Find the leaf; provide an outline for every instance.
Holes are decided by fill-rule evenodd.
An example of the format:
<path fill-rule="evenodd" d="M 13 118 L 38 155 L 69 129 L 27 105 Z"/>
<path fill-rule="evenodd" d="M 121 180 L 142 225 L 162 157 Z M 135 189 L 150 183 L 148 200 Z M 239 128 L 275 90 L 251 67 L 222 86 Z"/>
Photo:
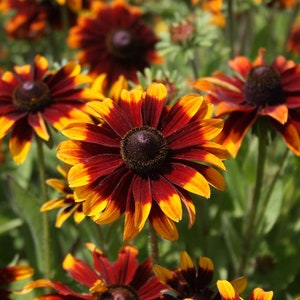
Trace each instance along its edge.
<path fill-rule="evenodd" d="M 45 226 L 43 213 L 40 212 L 40 204 L 36 197 L 32 195 L 29 191 L 24 189 L 10 176 L 7 177 L 8 187 L 8 191 L 13 208 L 17 215 L 25 222 L 29 229 L 33 243 L 33 247 L 37 266 L 38 268 L 37 273 L 45 273 L 46 265 L 45 267 L 46 258 L 45 256 L 47 244 L 45 240 Z M 54 228 L 48 225 L 49 227 L 49 244 L 51 249 L 49 260 L 50 266 L 50 270 L 55 271 L 59 270 L 62 262 L 56 236 L 54 232 Z M 28 244 L 28 237 L 25 237 L 25 243 Z M 28 253 L 28 257 L 32 256 L 32 253 Z M 26 247 L 30 252 L 31 247 Z"/>

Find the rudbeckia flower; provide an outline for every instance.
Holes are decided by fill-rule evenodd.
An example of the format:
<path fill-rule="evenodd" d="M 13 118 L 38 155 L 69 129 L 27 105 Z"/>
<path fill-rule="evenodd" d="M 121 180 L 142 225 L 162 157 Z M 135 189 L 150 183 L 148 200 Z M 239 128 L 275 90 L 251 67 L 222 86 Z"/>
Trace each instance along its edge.
<path fill-rule="evenodd" d="M 162 299 L 170 300 L 175 299 L 179 300 L 190 299 L 219 300 L 220 296 L 217 290 L 211 286 L 214 270 L 214 266 L 212 260 L 207 257 L 199 257 L 198 268 L 196 268 L 190 256 L 183 250 L 180 257 L 180 268 L 170 270 L 159 265 L 154 265 L 153 268 L 155 273 L 160 280 L 170 288 L 170 291 L 163 292 L 161 298 Z M 241 292 L 246 288 L 247 280 L 243 276 L 231 282 L 235 287 L 235 289 Z"/>
<path fill-rule="evenodd" d="M 217 286 L 222 300 L 242 300 L 244 299 L 239 296 L 239 292 L 233 287 L 231 283 L 225 280 L 218 280 L 217 282 Z M 252 292 L 249 298 L 249 300 L 272 300 L 273 298 L 273 292 L 271 291 L 266 292 L 261 288 L 255 288 Z"/>
<path fill-rule="evenodd" d="M 19 294 L 25 294 L 36 288 L 47 288 L 56 290 L 56 293 L 42 296 L 34 299 L 69 299 L 76 300 L 83 299 L 87 300 L 104 299 L 117 299 L 148 300 L 158 299 L 160 295 L 160 291 L 165 287 L 153 273 L 151 259 L 148 259 L 140 265 L 137 258 L 138 250 L 132 246 L 125 246 L 120 249 L 118 259 L 114 262 L 110 262 L 104 254 L 92 244 L 87 244 L 88 248 L 93 252 L 93 262 L 94 266 L 92 267 L 84 261 L 76 258 L 69 254 L 64 258 L 63 267 L 69 274 L 73 278 L 87 291 L 81 293 L 73 291 L 67 286 L 60 282 L 43 279 L 37 280 L 27 284 Z"/>
<path fill-rule="evenodd" d="M 98 2 L 93 3 L 92 15 L 88 15 L 80 16 L 76 26 L 71 28 L 69 34 L 67 42 L 71 48 L 80 49 L 78 56 L 79 62 L 90 67 L 90 71 L 92 75 L 99 75 L 106 72 L 109 85 L 118 79 L 119 75 L 123 75 L 128 79 L 136 82 L 137 78 L 136 71 L 142 71 L 152 63 L 160 63 L 161 59 L 155 50 L 155 46 L 158 40 L 151 28 L 141 21 L 142 13 L 138 8 L 131 6 L 120 0 L 116 0 L 109 4 Z"/>
<path fill-rule="evenodd" d="M 28 278 L 34 274 L 34 270 L 31 267 L 19 265 L 15 265 L 17 266 L 9 266 L 4 268 L 0 268 L 0 296 L 1 300 L 6 300 L 10 299 L 9 296 L 12 292 L 4 287 L 4 285 L 6 285 L 12 282 L 25 279 Z"/>
<path fill-rule="evenodd" d="M 14 161 L 18 164 L 23 163 L 29 151 L 34 133 L 43 140 L 48 141 L 50 136 L 47 126 L 49 125 L 58 130 L 60 130 L 69 123 L 76 121 L 92 122 L 89 114 L 84 111 L 87 99 L 94 99 L 92 91 L 76 87 L 91 81 L 88 76 L 80 74 L 80 66 L 72 62 L 69 63 L 56 72 L 49 72 L 47 59 L 39 55 L 36 56 L 32 65 L 14 66 L 14 72 L 8 71 L 4 72 L 0 79 L 0 139 L 11 132 L 9 143 L 9 148 Z"/>
<path fill-rule="evenodd" d="M 81 222 L 85 218 L 85 214 L 83 213 L 82 202 L 76 202 L 74 198 L 74 193 L 72 189 L 68 186 L 66 181 L 67 173 L 65 169 L 60 166 L 56 167 L 60 173 L 65 179 L 64 180 L 53 178 L 47 180 L 46 183 L 62 194 L 63 196 L 59 198 L 50 200 L 42 205 L 41 210 L 42 212 L 54 209 L 61 209 L 57 215 L 55 226 L 59 228 L 72 214 L 74 219 L 77 224 Z"/>
<path fill-rule="evenodd" d="M 58 29 L 62 27 L 62 18 L 60 8 L 57 4 L 51 2 L 46 0 L 39 1 L 35 0 L 0 0 L 0 11 L 7 12 L 16 11 L 13 15 L 7 22 L 4 26 L 5 30 L 10 37 L 17 39 L 27 39 L 32 40 L 40 38 L 48 34 L 49 32 L 49 27 L 52 29 Z"/>
<path fill-rule="evenodd" d="M 237 154 L 245 136 L 258 120 L 263 118 L 269 129 L 281 134 L 288 148 L 292 150 L 296 155 L 300 155 L 300 116 L 299 112 L 300 104 L 300 66 L 282 56 L 276 57 L 272 64 L 267 64 L 264 58 L 265 49 L 260 49 L 258 57 L 251 63 L 249 59 L 243 56 L 239 56 L 229 62 L 230 67 L 236 72 L 236 76 L 230 77 L 220 72 L 216 73 L 213 77 L 207 77 L 201 78 L 194 83 L 194 87 L 202 91 L 208 92 L 208 98 L 212 103 L 216 104 L 216 116 L 226 118 L 223 131 L 216 140 L 223 144 L 234 158 Z"/>
<path fill-rule="evenodd" d="M 228 152 L 221 146 L 211 141 L 222 131 L 223 120 L 210 118 L 213 108 L 211 104 L 207 104 L 203 97 L 196 94 L 185 95 L 172 107 L 165 107 L 167 88 L 162 83 L 152 83 L 146 91 L 137 88 L 131 91 L 123 90 L 118 103 L 108 98 L 103 101 L 93 101 L 88 104 L 94 111 L 94 117 L 105 121 L 99 125 L 82 123 L 73 124 L 63 129 L 62 133 L 70 139 L 62 142 L 57 149 L 57 157 L 71 166 L 68 175 L 69 186 L 73 188 L 77 198 L 86 200 L 83 204 L 84 213 L 90 216 L 99 224 L 111 223 L 125 213 L 124 240 L 131 240 L 142 230 L 148 218 L 156 231 L 166 239 L 177 240 L 178 234 L 174 223 L 182 219 L 182 202 L 187 210 L 191 227 L 195 218 L 195 209 L 189 192 L 208 198 L 210 197 L 210 184 L 221 191 L 225 186 L 224 178 L 214 167 L 225 170 L 222 160 L 228 158 Z"/>

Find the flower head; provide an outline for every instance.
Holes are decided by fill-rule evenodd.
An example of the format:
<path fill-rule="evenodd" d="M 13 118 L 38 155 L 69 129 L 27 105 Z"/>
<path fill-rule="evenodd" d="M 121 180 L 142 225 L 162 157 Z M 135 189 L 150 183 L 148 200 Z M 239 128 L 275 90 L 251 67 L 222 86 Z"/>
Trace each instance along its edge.
<path fill-rule="evenodd" d="M 15 265 L 17 266 L 11 266 L 3 268 L 0 269 L 0 296 L 1 300 L 8 300 L 9 298 L 9 294 L 11 294 L 11 291 L 6 289 L 4 286 L 5 285 L 15 281 L 24 279 L 29 277 L 33 275 L 34 271 L 31 267 L 19 265 Z"/>
<path fill-rule="evenodd" d="M 73 278 L 85 288 L 88 287 L 88 292 L 80 293 L 72 290 L 61 282 L 53 281 L 42 279 L 34 281 L 26 285 L 23 290 L 18 293 L 25 294 L 36 288 L 44 287 L 56 290 L 55 294 L 42 296 L 41 299 L 46 299 L 43 297 L 53 297 L 53 299 L 71 299 L 75 300 L 80 299 L 93 300 L 97 299 L 102 300 L 109 299 L 153 300 L 159 298 L 160 292 L 165 287 L 153 273 L 151 259 L 148 259 L 140 265 L 137 258 L 138 250 L 132 246 L 125 246 L 120 249 L 118 258 L 116 262 L 110 262 L 104 254 L 92 244 L 87 244 L 88 248 L 92 251 L 94 268 L 84 261 L 76 258 L 69 254 L 64 258 L 63 267 L 69 274 Z"/>
<path fill-rule="evenodd" d="M 156 231 L 162 236 L 171 240 L 177 239 L 178 235 L 174 222 L 178 222 L 182 217 L 182 203 L 186 206 L 190 220 L 190 225 L 194 223 L 195 209 L 189 192 L 208 198 L 210 197 L 210 184 L 218 189 L 223 189 L 225 185 L 223 177 L 214 167 L 225 170 L 222 160 L 228 158 L 228 153 L 223 147 L 211 141 L 223 128 L 223 120 L 209 118 L 212 112 L 212 105 L 206 103 L 203 97 L 193 94 L 184 96 L 173 107 L 165 107 L 167 92 L 166 87 L 160 83 L 154 83 L 145 91 L 135 89 L 131 91 L 123 90 L 118 103 L 108 98 L 101 102 L 97 101 L 90 102 L 89 106 L 94 110 L 96 118 L 100 118 L 105 122 L 98 125 L 79 123 L 68 126 L 61 132 L 71 139 L 61 143 L 57 150 L 57 156 L 66 163 L 72 166 L 68 175 L 69 186 L 73 187 L 78 198 L 87 199 L 83 204 L 84 213 L 92 217 L 98 224 L 105 224 L 113 222 L 125 213 L 124 239 L 129 240 L 133 238 L 140 232 L 148 218 Z"/>
<path fill-rule="evenodd" d="M 218 280 L 217 282 L 217 286 L 222 300 L 244 300 L 239 295 L 238 291 L 233 287 L 231 283 L 225 280 Z M 273 298 L 273 292 L 271 291 L 266 292 L 261 288 L 255 288 L 252 292 L 249 298 L 249 300 L 272 300 Z"/>
<path fill-rule="evenodd" d="M 76 202 L 74 198 L 74 193 L 72 189 L 67 185 L 66 181 L 54 178 L 51 178 L 46 181 L 47 184 L 52 187 L 63 195 L 61 198 L 53 199 L 43 204 L 40 211 L 46 211 L 54 209 L 61 209 L 57 215 L 55 226 L 60 228 L 64 222 L 72 215 L 74 216 L 74 219 L 77 224 L 81 222 L 85 217 L 82 206 L 82 201 Z M 67 171 L 60 166 L 57 166 L 58 170 L 66 180 L 67 175 Z"/>
<path fill-rule="evenodd" d="M 89 77 L 80 74 L 80 66 L 72 62 L 69 63 L 56 72 L 49 72 L 47 59 L 41 56 L 36 56 L 32 65 L 15 66 L 14 72 L 8 71 L 3 74 L 0 79 L 0 139 L 11 132 L 9 147 L 10 151 L 15 162 L 19 164 L 23 162 L 28 154 L 34 133 L 42 139 L 48 142 L 50 135 L 46 125 L 49 125 L 58 130 L 60 130 L 68 124 L 75 121 L 82 121 L 91 122 L 91 117 L 84 111 L 87 99 L 92 99 L 93 93 L 83 88 L 76 87 L 90 81 Z"/>
<path fill-rule="evenodd" d="M 79 17 L 77 26 L 71 28 L 68 39 L 68 45 L 72 48 L 81 48 L 78 58 L 81 63 L 89 66 L 92 74 L 98 75 L 103 73 L 107 74 L 109 84 L 117 80 L 120 75 L 124 75 L 128 80 L 137 81 L 136 71 L 143 71 L 150 63 L 162 61 L 155 50 L 155 46 L 158 40 L 151 28 L 142 22 L 141 18 L 142 14 L 138 8 L 131 6 L 120 0 L 116 0 L 109 4 L 94 2 L 93 9 L 94 15 L 83 16 Z"/>
<path fill-rule="evenodd" d="M 179 300 L 190 299 L 216 300 L 221 298 L 220 297 L 217 291 L 211 287 L 211 282 L 213 277 L 214 267 L 212 260 L 207 257 L 199 257 L 198 268 L 195 267 L 190 256 L 185 251 L 181 253 L 180 260 L 180 268 L 172 270 L 167 269 L 159 265 L 154 265 L 154 271 L 160 280 L 170 288 L 171 292 L 167 290 L 164 294 L 163 292 L 161 299 L 171 300 L 175 299 Z M 243 276 L 233 281 L 235 288 L 240 291 L 245 289 L 247 281 Z"/>
<path fill-rule="evenodd" d="M 15 10 L 15 14 L 9 19 L 5 25 L 5 29 L 8 35 L 13 38 L 20 39 L 25 39 L 34 40 L 42 37 L 49 33 L 49 25 L 51 29 L 61 28 L 62 24 L 62 19 L 60 15 L 61 12 L 58 5 L 49 1 L 45 0 L 40 1 L 34 0 L 0 0 L 0 10 L 5 12 Z"/>
<path fill-rule="evenodd" d="M 238 152 L 244 138 L 247 133 L 254 125 L 258 119 L 266 120 L 268 125 L 269 129 L 281 134 L 286 144 L 296 155 L 300 155 L 300 116 L 299 112 L 300 104 L 300 88 L 298 84 L 300 77 L 300 66 L 282 56 L 278 56 L 272 64 L 267 64 L 264 59 L 265 49 L 260 49 L 258 56 L 252 64 L 247 57 L 239 56 L 229 62 L 230 67 L 237 72 L 237 76 L 231 77 L 219 72 L 213 77 L 201 78 L 194 83 L 194 87 L 200 90 L 208 92 L 208 98 L 212 103 L 216 104 L 216 117 L 226 117 L 224 128 L 217 141 L 224 144 L 234 158 Z"/>

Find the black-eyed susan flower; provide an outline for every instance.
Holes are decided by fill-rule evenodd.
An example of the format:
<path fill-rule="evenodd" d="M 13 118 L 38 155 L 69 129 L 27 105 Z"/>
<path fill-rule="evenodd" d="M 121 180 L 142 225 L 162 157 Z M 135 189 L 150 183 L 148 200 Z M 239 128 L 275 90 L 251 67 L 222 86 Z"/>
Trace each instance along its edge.
<path fill-rule="evenodd" d="M 242 300 L 244 299 L 239 296 L 239 292 L 233 286 L 231 283 L 225 280 L 218 280 L 217 283 L 218 290 L 220 294 L 222 300 Z M 250 295 L 249 300 L 272 300 L 273 298 L 273 291 L 265 291 L 261 288 L 255 288 Z"/>
<path fill-rule="evenodd" d="M 42 296 L 34 299 L 70 299 L 75 300 L 79 299 L 92 300 L 98 299 L 99 300 L 111 299 L 117 300 L 121 299 L 142 300 L 153 300 L 159 298 L 161 290 L 166 288 L 153 273 L 151 259 L 146 260 L 140 264 L 137 258 L 138 250 L 132 246 L 125 246 L 120 249 L 118 259 L 114 262 L 110 262 L 104 254 L 92 244 L 87 244 L 88 248 L 92 251 L 93 257 L 93 267 L 82 260 L 74 257 L 69 253 L 63 261 L 63 267 L 69 274 L 73 278 L 82 286 L 83 293 L 76 292 L 72 290 L 67 286 L 60 282 L 43 279 L 34 281 L 26 285 L 23 290 L 18 293 L 25 294 L 29 292 L 33 289 L 42 287 L 56 290 L 56 293 Z"/>
<path fill-rule="evenodd" d="M 93 3 L 92 8 L 93 15 L 88 15 L 80 16 L 78 20 L 77 25 L 71 28 L 69 34 L 67 42 L 71 48 L 79 49 L 78 58 L 81 63 L 90 67 L 90 72 L 94 75 L 107 74 L 109 85 L 118 79 L 119 75 L 124 75 L 128 80 L 137 81 L 136 71 L 142 71 L 152 63 L 157 63 L 162 61 L 155 50 L 155 46 L 158 40 L 153 31 L 150 27 L 142 22 L 142 13 L 140 9 L 127 4 L 122 0 L 116 0 L 109 4 L 97 1 Z"/>
<path fill-rule="evenodd" d="M 148 218 L 156 231 L 165 238 L 172 240 L 178 239 L 178 234 L 174 223 L 182 219 L 182 202 L 187 210 L 191 227 L 195 218 L 195 208 L 189 192 L 208 198 L 210 197 L 210 185 L 222 190 L 225 186 L 224 177 L 214 168 L 225 169 L 222 160 L 228 158 L 228 152 L 221 146 L 211 141 L 221 132 L 224 122 L 220 119 L 210 119 L 213 107 L 197 94 L 186 95 L 170 108 L 165 106 L 167 90 L 162 83 L 152 83 L 146 91 L 137 88 L 131 91 L 123 90 L 118 103 L 109 99 L 89 102 L 89 106 L 94 110 L 94 117 L 105 121 L 98 125 L 79 123 L 68 126 L 62 131 L 70 140 L 64 141 L 57 147 L 57 157 L 71 166 L 68 175 L 68 181 L 78 198 L 87 200 L 83 203 L 84 213 L 90 216 L 99 224 L 111 223 L 125 213 L 124 239 L 129 240 L 135 237 L 142 229 Z"/>
<path fill-rule="evenodd" d="M 14 11 L 14 13 L 4 26 L 6 33 L 11 37 L 17 39 L 23 39 L 34 40 L 42 37 L 48 34 L 50 30 L 54 29 L 58 29 L 62 27 L 62 17 L 59 5 L 53 2 L 46 0 L 39 1 L 37 0 L 0 0 L 0 11 L 6 12 L 10 12 Z"/>
<path fill-rule="evenodd" d="M 88 76 L 80 74 L 81 69 L 79 65 L 72 62 L 69 63 L 57 71 L 49 72 L 47 59 L 39 55 L 36 56 L 32 65 L 15 66 L 13 71 L 7 71 L 1 76 L 0 81 L 0 139 L 10 133 L 9 148 L 14 161 L 19 164 L 25 160 L 30 148 L 34 134 L 38 135 L 42 140 L 49 141 L 50 135 L 47 126 L 51 126 L 56 129 L 60 130 L 69 123 L 76 121 L 92 122 L 90 116 L 84 111 L 87 99 L 94 99 L 92 91 L 82 88 L 77 88 L 78 86 L 91 81 Z"/>
<path fill-rule="evenodd" d="M 31 267 L 19 265 L 15 265 L 17 266 L 9 266 L 4 268 L 0 268 L 0 299 L 2 300 L 6 300 L 10 299 L 9 296 L 12 292 L 5 287 L 5 285 L 9 284 L 12 282 L 25 279 L 30 277 L 34 274 L 34 270 Z"/>
<path fill-rule="evenodd" d="M 55 226 L 59 228 L 72 214 L 74 218 L 74 220 L 77 224 L 81 222 L 85 217 L 82 206 L 82 201 L 76 202 L 74 198 L 74 193 L 72 189 L 68 185 L 66 181 L 67 173 L 65 169 L 60 166 L 56 167 L 62 176 L 63 176 L 64 180 L 53 178 L 47 179 L 46 183 L 57 191 L 63 195 L 59 198 L 53 199 L 43 204 L 41 208 L 42 212 L 51 210 L 56 209 L 60 209 L 57 215 Z"/>
<path fill-rule="evenodd" d="M 217 290 L 212 286 L 212 282 L 214 270 L 214 266 L 212 260 L 207 257 L 200 257 L 196 268 L 190 256 L 184 250 L 180 257 L 180 267 L 174 270 L 170 270 L 159 265 L 154 265 L 153 268 L 155 273 L 162 283 L 166 284 L 170 289 L 162 293 L 161 299 L 178 300 L 189 299 L 216 300 L 221 298 Z M 246 288 L 247 280 L 243 277 L 233 280 L 233 284 L 237 290 L 241 292 Z"/>
<path fill-rule="evenodd" d="M 269 129 L 281 134 L 288 148 L 292 150 L 296 155 L 300 155 L 300 116 L 299 112 L 300 104 L 300 87 L 298 83 L 300 79 L 300 66 L 282 56 L 278 56 L 272 64 L 267 64 L 264 58 L 265 49 L 260 49 L 258 57 L 252 63 L 248 58 L 241 56 L 229 61 L 230 67 L 237 72 L 235 76 L 231 77 L 219 72 L 212 77 L 201 78 L 194 83 L 194 87 L 202 91 L 208 92 L 208 98 L 212 103 L 216 104 L 216 116 L 226 118 L 224 125 L 224 129 L 217 139 L 217 141 L 225 145 L 234 158 L 239 150 L 243 140 L 248 131 L 254 126 L 258 119 L 264 119 Z"/>

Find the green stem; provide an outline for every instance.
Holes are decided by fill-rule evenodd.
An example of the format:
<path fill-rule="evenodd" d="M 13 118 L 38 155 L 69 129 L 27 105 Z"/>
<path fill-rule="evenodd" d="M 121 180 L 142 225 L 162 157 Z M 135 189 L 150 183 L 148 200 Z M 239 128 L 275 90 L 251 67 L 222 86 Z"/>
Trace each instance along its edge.
<path fill-rule="evenodd" d="M 43 212 L 42 217 L 43 239 L 42 244 L 43 242 L 44 254 L 44 262 L 43 271 L 45 278 L 50 278 L 51 271 L 50 262 L 50 236 L 49 225 L 48 214 L 47 212 Z M 38 158 L 38 164 L 40 181 L 41 193 L 41 204 L 44 204 L 48 199 L 47 189 L 46 182 L 45 161 L 43 147 L 43 141 L 37 136 L 36 135 L 36 139 Z"/>
<path fill-rule="evenodd" d="M 254 226 L 257 214 L 257 211 L 259 204 L 262 188 L 266 158 L 266 153 L 267 143 L 265 139 L 265 132 L 263 129 L 264 124 L 258 123 L 258 156 L 257 163 L 256 178 L 255 187 L 252 199 L 251 199 L 249 212 L 246 225 L 246 229 L 244 237 L 241 258 L 239 267 L 238 272 L 239 275 L 245 275 L 249 258 L 251 251 L 252 242 L 255 237 L 254 234 Z"/>
<path fill-rule="evenodd" d="M 159 255 L 158 238 L 157 234 L 152 226 L 149 223 L 149 231 L 150 249 L 150 254 L 153 263 L 157 263 L 158 261 Z"/>
<path fill-rule="evenodd" d="M 257 219 L 257 222 L 254 228 L 254 233 L 256 233 L 261 225 L 261 224 L 264 219 L 265 213 L 271 197 L 273 191 L 276 183 L 279 178 L 285 162 L 287 157 L 289 153 L 289 149 L 287 147 L 280 161 L 278 169 L 273 178 L 265 198 L 263 203 L 262 208 L 259 215 Z"/>

